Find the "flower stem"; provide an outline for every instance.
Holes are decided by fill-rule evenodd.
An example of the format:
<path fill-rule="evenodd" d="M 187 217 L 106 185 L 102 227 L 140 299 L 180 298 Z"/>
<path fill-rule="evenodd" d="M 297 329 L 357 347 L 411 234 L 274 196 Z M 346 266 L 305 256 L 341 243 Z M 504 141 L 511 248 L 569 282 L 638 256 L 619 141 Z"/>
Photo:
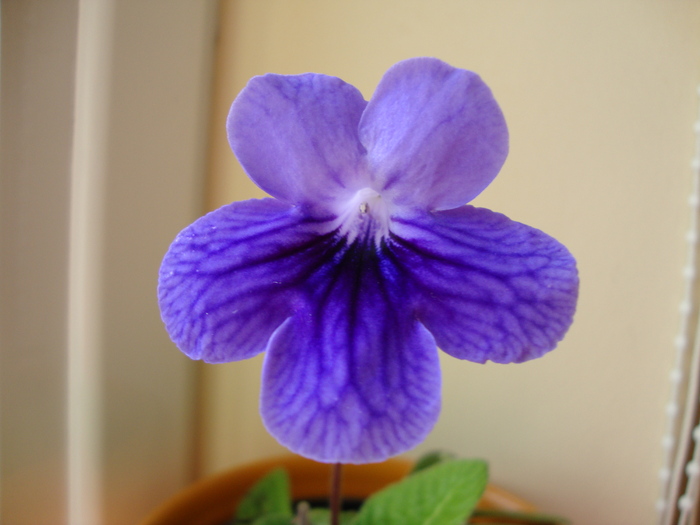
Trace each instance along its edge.
<path fill-rule="evenodd" d="M 330 505 L 331 518 L 330 525 L 339 525 L 339 518 L 341 506 L 341 485 L 342 463 L 336 463 L 332 465 L 331 478 Z"/>

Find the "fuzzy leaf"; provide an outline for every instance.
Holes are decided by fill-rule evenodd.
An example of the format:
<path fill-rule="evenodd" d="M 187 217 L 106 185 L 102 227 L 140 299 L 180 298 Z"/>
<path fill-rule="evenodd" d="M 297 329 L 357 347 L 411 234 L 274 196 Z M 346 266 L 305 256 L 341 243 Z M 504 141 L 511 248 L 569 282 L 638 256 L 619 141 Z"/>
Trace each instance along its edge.
<path fill-rule="evenodd" d="M 330 523 L 331 513 L 329 509 L 323 508 L 315 508 L 310 510 L 309 515 L 310 525 L 329 525 Z M 339 521 L 340 525 L 350 525 L 357 513 L 353 511 L 342 511 L 339 515 Z"/>
<path fill-rule="evenodd" d="M 276 513 L 266 515 L 255 520 L 252 525 L 290 525 L 293 523 L 290 517 L 283 514 Z"/>
<path fill-rule="evenodd" d="M 432 451 L 421 456 L 416 462 L 411 470 L 410 474 L 414 474 L 437 464 L 453 460 L 457 457 L 454 454 L 443 451 Z"/>
<path fill-rule="evenodd" d="M 258 525 L 258 519 L 271 515 L 278 515 L 286 518 L 288 524 L 292 516 L 291 499 L 288 474 L 282 469 L 275 469 L 267 474 L 254 485 L 246 495 L 237 508 L 236 517 L 236 522 L 250 523 L 254 522 Z M 270 521 L 269 525 L 283 523 L 280 521 Z"/>
<path fill-rule="evenodd" d="M 488 469 L 485 462 L 478 460 L 455 460 L 442 463 L 412 475 L 400 482 L 390 486 L 369 498 L 352 525 L 461 525 L 471 513 L 486 487 L 488 476 Z"/>

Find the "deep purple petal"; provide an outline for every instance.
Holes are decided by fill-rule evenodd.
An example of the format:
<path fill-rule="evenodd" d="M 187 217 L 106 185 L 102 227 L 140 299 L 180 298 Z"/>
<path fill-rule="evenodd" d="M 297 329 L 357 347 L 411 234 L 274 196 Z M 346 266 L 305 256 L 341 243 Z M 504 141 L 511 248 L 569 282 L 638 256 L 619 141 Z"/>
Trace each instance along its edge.
<path fill-rule="evenodd" d="M 305 218 L 293 207 L 272 199 L 238 202 L 225 206 L 201 218 L 180 233 L 165 256 L 160 271 L 158 292 L 162 318 L 172 339 L 183 352 L 192 358 L 212 363 L 226 362 L 248 358 L 264 350 L 272 333 L 294 310 L 296 285 L 305 278 L 315 260 L 327 250 L 321 224 Z"/>
<path fill-rule="evenodd" d="M 454 68 L 436 59 L 428 58 L 416 58 L 400 62 L 388 70 L 382 79 L 364 113 L 360 125 L 360 139 L 367 150 L 369 166 L 374 180 L 372 187 L 397 203 L 431 209 L 446 209 L 464 204 L 480 193 L 496 176 L 506 158 L 508 149 L 508 132 L 502 113 L 486 84 L 473 72 Z"/>
<path fill-rule="evenodd" d="M 252 78 L 235 100 L 228 116 L 227 127 L 229 142 L 240 163 L 256 184 L 271 195 L 287 202 L 326 210 L 328 203 L 366 184 L 365 171 L 362 167 L 364 150 L 359 141 L 357 127 L 366 103 L 357 89 L 337 78 L 318 74 L 287 76 L 269 74 Z"/>
<path fill-rule="evenodd" d="M 261 404 L 261 411 L 266 428 L 282 443 L 293 451 L 316 460 L 326 462 L 361 463 L 379 461 L 412 448 L 423 440 L 438 418 L 440 400 L 440 373 L 435 340 L 404 306 L 406 300 L 405 290 L 397 280 L 396 269 L 372 247 L 364 247 L 358 241 L 323 266 L 305 286 L 306 307 L 286 322 L 273 336 L 265 358 Z"/>
<path fill-rule="evenodd" d="M 578 290 L 578 279 L 575 260 L 563 245 L 540 231 L 485 209 L 464 206 L 456 209 L 416 216 L 410 219 L 395 219 L 391 244 L 396 263 L 400 265 L 413 294 L 413 307 L 421 322 L 431 331 L 441 349 L 455 357 L 478 362 L 492 361 L 500 363 L 521 362 L 538 357 L 553 349 L 562 338 L 573 320 Z"/>

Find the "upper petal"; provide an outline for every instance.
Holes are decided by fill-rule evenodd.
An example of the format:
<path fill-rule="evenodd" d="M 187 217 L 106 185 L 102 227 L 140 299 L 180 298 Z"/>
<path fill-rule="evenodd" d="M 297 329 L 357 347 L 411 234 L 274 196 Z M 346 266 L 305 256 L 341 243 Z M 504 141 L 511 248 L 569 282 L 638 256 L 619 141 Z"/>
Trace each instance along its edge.
<path fill-rule="evenodd" d="M 320 255 L 327 252 L 328 236 L 323 233 L 323 224 L 304 218 L 296 208 L 272 199 L 238 202 L 225 206 L 201 218 L 180 233 L 165 256 L 160 271 L 158 293 L 161 316 L 172 339 L 183 352 L 192 358 L 214 363 L 245 359 L 264 350 L 272 333 L 294 311 L 295 287 L 304 280 Z"/>
<path fill-rule="evenodd" d="M 473 72 L 455 68 L 434 58 L 416 58 L 400 62 L 389 69 L 383 77 L 365 111 L 360 124 L 360 138 L 367 151 L 369 167 L 376 189 L 399 204 L 417 206 L 430 209 L 446 209 L 464 204 L 480 193 L 496 176 L 506 158 L 508 149 L 508 132 L 502 113 L 486 84 Z"/>
<path fill-rule="evenodd" d="M 333 201 L 345 193 L 362 187 L 364 181 L 357 180 L 367 171 L 361 168 L 364 150 L 359 140 L 357 128 L 366 102 L 357 89 L 335 77 L 309 73 L 293 76 L 269 74 L 252 78 L 233 103 L 227 121 L 228 139 L 233 150 L 246 172 L 257 185 L 273 196 L 290 203 L 301 204 L 323 213 Z"/>
<path fill-rule="evenodd" d="M 281 443 L 299 454 L 324 462 L 362 463 L 382 460 L 407 450 L 421 442 L 432 428 L 438 416 L 440 401 L 440 373 L 435 340 L 406 307 L 407 291 L 397 279 L 396 269 L 374 246 L 357 242 L 339 252 L 333 259 L 327 259 L 304 285 L 304 306 L 274 334 L 265 357 L 261 403 L 261 411 L 266 427 Z"/>
<path fill-rule="evenodd" d="M 392 227 L 392 251 L 413 293 L 413 307 L 418 317 L 433 334 L 439 347 L 455 357 L 478 362 L 492 361 L 500 363 L 521 362 L 538 357 L 553 349 L 562 338 L 572 322 L 577 300 L 578 280 L 575 260 L 564 246 L 542 232 L 485 209 L 464 206 L 453 210 L 415 216 L 409 219 L 396 219 Z"/>

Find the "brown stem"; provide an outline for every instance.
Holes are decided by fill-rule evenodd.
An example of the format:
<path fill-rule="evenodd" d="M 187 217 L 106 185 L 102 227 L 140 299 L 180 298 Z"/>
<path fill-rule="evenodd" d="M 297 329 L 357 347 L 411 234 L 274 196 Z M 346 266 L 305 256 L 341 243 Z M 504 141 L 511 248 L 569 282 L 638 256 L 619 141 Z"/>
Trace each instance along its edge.
<path fill-rule="evenodd" d="M 331 478 L 330 507 L 331 516 L 330 525 L 339 525 L 339 518 L 341 506 L 341 484 L 342 464 L 338 463 L 332 465 Z"/>
<path fill-rule="evenodd" d="M 310 507 L 307 501 L 301 501 L 297 506 L 297 511 L 296 516 L 293 522 L 296 525 L 310 525 L 309 517 L 309 513 Z"/>

